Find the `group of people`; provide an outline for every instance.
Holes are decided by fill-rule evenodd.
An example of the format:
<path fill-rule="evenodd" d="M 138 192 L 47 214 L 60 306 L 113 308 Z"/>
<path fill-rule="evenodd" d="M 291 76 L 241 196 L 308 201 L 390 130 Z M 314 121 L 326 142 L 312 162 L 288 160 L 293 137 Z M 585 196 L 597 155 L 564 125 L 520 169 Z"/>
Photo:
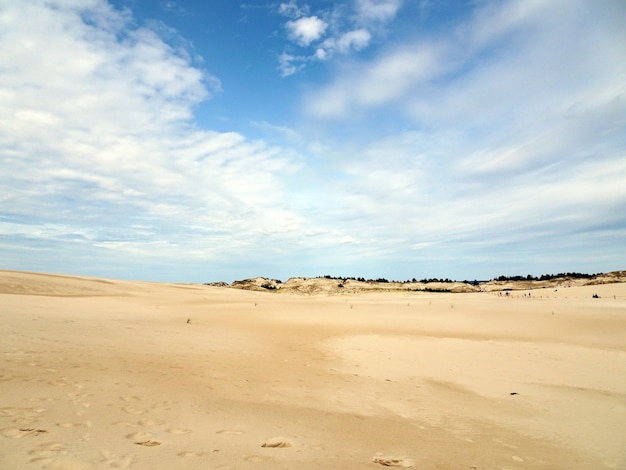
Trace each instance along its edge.
<path fill-rule="evenodd" d="M 511 293 L 509 291 L 505 291 L 503 296 L 503 292 L 501 291 L 498 294 L 501 298 L 502 296 L 507 297 L 512 297 Z M 531 297 L 531 293 L 529 292 L 527 293 L 523 293 L 523 298 L 529 298 Z"/>

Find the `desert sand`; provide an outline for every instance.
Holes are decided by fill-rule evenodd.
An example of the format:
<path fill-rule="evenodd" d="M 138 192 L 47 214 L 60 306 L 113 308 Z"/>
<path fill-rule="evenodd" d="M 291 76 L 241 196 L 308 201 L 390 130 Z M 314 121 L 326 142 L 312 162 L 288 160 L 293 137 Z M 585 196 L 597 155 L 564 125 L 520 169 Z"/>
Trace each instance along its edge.
<path fill-rule="evenodd" d="M 626 283 L 524 291 L 503 298 L 496 293 L 371 292 L 330 295 L 294 295 L 207 286 L 146 283 L 67 276 L 0 271 L 0 344 L 2 351 L 0 394 L 0 469 L 93 469 L 124 468 L 211 469 L 373 469 L 394 466 L 421 469 L 626 469 Z"/>

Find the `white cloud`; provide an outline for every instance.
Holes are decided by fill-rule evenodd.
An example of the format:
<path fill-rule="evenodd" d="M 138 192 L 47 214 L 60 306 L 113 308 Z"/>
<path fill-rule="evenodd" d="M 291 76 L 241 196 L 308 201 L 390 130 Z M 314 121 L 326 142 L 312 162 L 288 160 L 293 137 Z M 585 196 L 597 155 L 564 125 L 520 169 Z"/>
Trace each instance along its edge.
<path fill-rule="evenodd" d="M 298 66 L 295 66 L 296 58 L 289 52 L 285 51 L 279 57 L 279 68 L 282 76 L 293 75 L 306 67 L 307 62 L 318 61 L 329 61 L 337 54 L 344 55 L 367 48 L 372 41 L 372 32 L 369 28 L 380 29 L 377 24 L 393 19 L 392 13 L 399 7 L 400 2 L 359 2 L 355 5 L 356 11 L 349 11 L 344 4 L 334 5 L 331 9 L 320 10 L 317 15 L 308 15 L 308 8 L 301 8 L 294 2 L 280 4 L 279 13 L 295 19 L 285 22 L 289 39 L 304 49 L 315 44 L 315 51 L 303 53 L 297 57 Z"/>
<path fill-rule="evenodd" d="M 315 59 L 322 61 L 327 60 L 329 56 L 329 54 L 326 49 L 322 48 L 317 48 L 314 54 Z"/>
<path fill-rule="evenodd" d="M 232 132 L 224 133 L 195 129 L 191 122 L 192 107 L 219 91 L 219 80 L 196 68 L 153 31 L 133 26 L 131 18 L 107 5 L 104 1 L 57 3 L 51 8 L 41 1 L 4 6 L 0 21 L 0 61 L 4 70 L 0 77 L 0 188 L 3 200 L 4 235 L 54 244 L 73 234 L 81 234 L 75 240 L 84 250 L 103 249 L 156 255 L 155 246 L 165 255 L 177 254 L 183 259 L 224 255 L 229 250 L 250 250 L 249 233 L 260 228 L 271 234 L 282 226 L 299 224 L 301 219 L 288 208 L 280 175 L 292 175 L 299 165 L 278 149 Z"/>
<path fill-rule="evenodd" d="M 361 22 L 368 23 L 372 21 L 387 22 L 394 18 L 401 5 L 401 0 L 357 0 L 357 13 Z"/>
<path fill-rule="evenodd" d="M 352 49 L 357 50 L 361 50 L 368 46 L 371 39 L 371 34 L 367 30 L 363 29 L 358 29 L 347 32 L 338 38 L 337 43 L 337 48 L 341 53 L 345 53 Z"/>
<path fill-rule="evenodd" d="M 284 2 L 279 5 L 278 10 L 279 14 L 292 18 L 298 18 L 304 16 L 308 14 L 308 7 L 305 5 L 299 6 L 295 0 L 292 0 L 288 2 Z"/>
<path fill-rule="evenodd" d="M 282 137 L 282 139 L 292 142 L 300 142 L 304 139 L 298 132 L 293 129 L 286 126 L 274 125 L 266 121 L 258 121 L 253 123 L 257 127 L 265 131 Z"/>
<path fill-rule="evenodd" d="M 429 120 L 447 114 L 456 116 L 461 109 L 469 118 L 477 107 L 500 106 L 499 113 L 510 107 L 520 97 L 520 90 L 545 93 L 547 100 L 552 92 L 558 97 L 576 87 L 584 91 L 588 83 L 603 80 L 606 74 L 593 77 L 595 68 L 613 69 L 612 76 L 621 67 L 619 59 L 625 48 L 615 41 L 620 35 L 616 22 L 609 31 L 583 23 L 585 9 L 581 6 L 568 8 L 553 2 L 510 2 L 490 4 L 476 12 L 473 18 L 457 27 L 454 32 L 409 44 L 391 46 L 373 61 L 354 65 L 343 75 L 311 97 L 308 103 L 311 113 L 320 116 L 345 116 L 347 112 L 361 107 L 365 109 L 400 101 L 409 105 L 406 110 L 419 119 Z M 576 40 L 582 31 L 590 36 L 584 41 Z M 588 13 L 605 17 L 609 16 L 597 9 Z"/>
<path fill-rule="evenodd" d="M 311 16 L 309 17 L 303 17 L 286 23 L 286 27 L 289 33 L 290 38 L 302 46 L 307 46 L 321 38 L 325 32 L 328 26 L 329 25 L 316 16 Z"/>
<path fill-rule="evenodd" d="M 306 57 L 298 56 L 286 53 L 282 53 L 279 57 L 279 64 L 278 68 L 281 73 L 281 76 L 286 77 L 294 74 L 301 70 L 305 67 L 307 61 Z"/>
<path fill-rule="evenodd" d="M 311 96 L 305 104 L 311 114 L 321 117 L 343 117 L 356 107 L 369 107 L 381 105 L 402 98 L 419 83 L 429 79 L 439 72 L 446 64 L 438 59 L 442 58 L 435 48 L 419 47 L 407 47 L 380 58 L 355 72 L 342 78 Z"/>
<path fill-rule="evenodd" d="M 102 274 L 106 265 L 146 265 L 145 278 L 173 278 L 149 272 L 156 266 L 179 267 L 185 280 L 194 268 L 196 280 L 208 275 L 196 266 L 231 266 L 235 276 L 272 275 L 272 265 L 290 265 L 291 274 L 319 274 L 329 267 L 372 278 L 406 272 L 408 276 L 497 275 L 502 266 L 534 266 L 532 270 L 597 270 L 597 259 L 622 269 L 626 198 L 626 128 L 625 42 L 619 13 L 583 2 L 535 1 L 481 2 L 473 16 L 450 30 L 421 35 L 419 40 L 386 46 L 371 59 L 364 56 L 330 69 L 339 75 L 305 100 L 311 128 L 294 121 L 289 127 L 261 121 L 254 125 L 289 146 L 278 147 L 237 133 L 199 129 L 192 120 L 194 106 L 220 92 L 220 80 L 194 66 L 192 59 L 160 30 L 137 27 L 130 16 L 99 0 L 79 2 L 25 2 L 4 5 L 0 20 L 0 245 L 3 262 L 36 269 L 43 258 L 63 257 L 62 269 L 83 272 L 89 259 L 93 274 Z M 313 60 L 330 60 L 371 45 L 378 32 L 352 22 L 336 22 L 319 13 L 329 28 L 300 54 L 285 53 L 279 58 L 283 76 L 296 73 Z M 304 164 L 295 148 L 310 156 L 310 164 Z"/>
<path fill-rule="evenodd" d="M 467 252 L 472 245 L 481 256 L 488 256 L 489 244 L 498 252 L 506 246 L 563 253 L 561 246 L 579 246 L 578 254 L 589 264 L 590 258 L 580 252 L 601 253 L 601 240 L 617 240 L 624 234 L 626 198 L 625 138 L 626 106 L 626 63 L 619 58 L 626 56 L 626 43 L 621 20 L 626 12 L 616 1 L 601 7 L 583 2 L 509 1 L 483 2 L 473 15 L 454 29 L 423 35 L 412 43 L 394 44 L 371 60 L 353 61 L 333 81 L 307 96 L 303 105 L 318 127 L 357 134 L 363 122 L 367 123 L 361 132 L 371 134 L 360 147 L 348 146 L 338 137 L 328 158 L 335 158 L 343 172 L 334 189 L 341 204 L 332 211 L 335 218 L 352 217 L 346 226 L 354 233 L 366 232 L 378 240 L 393 238 L 398 246 L 419 247 L 421 255 Z M 395 123 L 416 130 L 381 138 L 377 128 L 391 129 Z M 424 244 L 423 240 L 442 241 L 432 245 Z"/>
<path fill-rule="evenodd" d="M 353 50 L 358 51 L 364 49 L 369 45 L 371 38 L 371 34 L 365 29 L 358 29 L 349 31 L 338 36 L 329 38 L 322 43 L 320 48 L 318 48 L 315 54 L 319 60 L 326 60 L 336 52 L 343 54 L 346 54 Z"/>
<path fill-rule="evenodd" d="M 164 2 L 162 7 L 166 12 L 180 16 L 186 16 L 191 14 L 191 12 L 174 1 L 169 0 Z"/>

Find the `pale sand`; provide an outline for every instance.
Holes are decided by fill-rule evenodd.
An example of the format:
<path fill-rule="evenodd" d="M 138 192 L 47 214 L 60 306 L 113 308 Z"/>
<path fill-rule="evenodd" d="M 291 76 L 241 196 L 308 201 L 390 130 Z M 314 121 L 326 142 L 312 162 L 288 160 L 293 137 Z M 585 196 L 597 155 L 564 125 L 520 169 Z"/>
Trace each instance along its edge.
<path fill-rule="evenodd" d="M 386 465 L 424 469 L 626 469 L 626 284 L 535 290 L 530 299 L 515 293 L 513 298 L 499 297 L 495 292 L 464 294 L 410 293 L 377 293 L 310 297 L 212 287 L 128 282 L 0 271 L 0 333 L 2 354 L 0 392 L 0 469 L 96 469 L 107 468 L 232 469 L 377 469 Z"/>

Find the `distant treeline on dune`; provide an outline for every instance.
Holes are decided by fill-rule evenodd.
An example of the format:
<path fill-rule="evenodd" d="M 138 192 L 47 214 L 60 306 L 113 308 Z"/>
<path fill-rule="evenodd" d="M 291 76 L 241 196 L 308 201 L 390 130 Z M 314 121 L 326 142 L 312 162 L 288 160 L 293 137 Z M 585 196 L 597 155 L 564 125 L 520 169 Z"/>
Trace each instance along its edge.
<path fill-rule="evenodd" d="M 497 281 L 546 281 L 550 280 L 566 278 L 579 279 L 592 279 L 598 276 L 602 275 L 602 273 L 592 274 L 581 273 L 573 272 L 568 273 L 546 274 L 539 276 L 533 276 L 529 274 L 526 276 L 506 276 L 502 275 L 496 278 L 491 279 Z"/>
<path fill-rule="evenodd" d="M 603 273 L 591 274 L 572 272 L 569 273 L 547 274 L 543 274 L 539 276 L 534 276 L 530 274 L 523 276 L 519 275 L 509 276 L 502 275 L 496 278 L 489 279 L 492 281 L 545 281 L 564 278 L 581 279 L 593 279 Z M 420 280 L 413 278 L 412 280 L 400 281 L 394 280 L 390 281 L 384 278 L 370 279 L 366 279 L 362 277 L 349 277 L 325 275 L 316 277 L 319 278 L 329 279 L 345 281 L 352 280 L 363 282 L 376 283 L 387 283 L 391 282 L 398 283 L 432 283 L 436 282 L 441 283 L 448 283 L 463 282 L 469 284 L 476 285 L 482 282 L 490 282 L 488 281 L 467 281 L 469 280 L 460 281 L 452 280 L 448 278 L 424 278 Z"/>
<path fill-rule="evenodd" d="M 501 290 L 517 290 L 579 285 L 591 285 L 621 282 L 626 282 L 626 271 L 614 271 L 609 273 L 599 274 L 569 273 L 547 274 L 539 276 L 500 276 L 491 280 L 455 281 L 448 279 L 426 278 L 419 281 L 415 279 L 404 281 L 391 281 L 381 277 L 374 279 L 367 279 L 363 277 L 349 277 L 326 275 L 312 278 L 300 277 L 290 278 L 284 282 L 280 280 L 260 277 L 236 281 L 230 284 L 221 282 L 209 284 L 214 286 L 227 287 L 250 290 L 291 292 L 305 294 L 330 294 L 384 291 L 409 291 L 465 293 L 474 292 L 483 292 Z"/>
<path fill-rule="evenodd" d="M 418 283 L 418 282 L 422 283 L 443 282 L 449 283 L 458 282 L 450 279 L 427 278 L 419 280 L 415 278 L 411 280 L 400 281 L 394 280 L 387 280 L 386 278 L 368 279 L 361 277 L 353 277 L 349 276 L 345 277 L 339 276 L 323 275 L 325 276 L 319 276 L 316 278 L 320 279 L 320 278 L 345 281 L 350 280 L 372 283 Z M 469 281 L 462 281 L 468 283 L 472 283 Z"/>

